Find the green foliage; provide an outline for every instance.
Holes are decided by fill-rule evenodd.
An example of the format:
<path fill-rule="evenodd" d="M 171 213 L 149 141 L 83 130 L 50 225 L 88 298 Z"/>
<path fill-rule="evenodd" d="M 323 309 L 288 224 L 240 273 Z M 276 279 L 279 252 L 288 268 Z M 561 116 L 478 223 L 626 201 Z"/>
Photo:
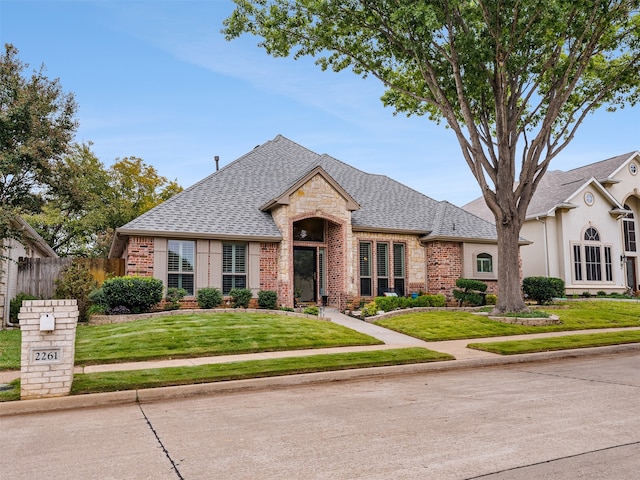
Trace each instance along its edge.
<path fill-rule="evenodd" d="M 176 310 L 180 308 L 180 303 L 182 299 L 186 296 L 188 292 L 184 288 L 169 287 L 165 296 L 166 303 L 164 309 L 167 310 Z"/>
<path fill-rule="evenodd" d="M 73 262 L 62 270 L 59 277 L 55 281 L 55 290 L 54 297 L 60 299 L 68 298 L 77 300 L 80 321 L 87 321 L 87 310 L 90 303 L 89 296 L 97 287 L 97 282 L 93 277 L 88 267 L 77 262 Z"/>
<path fill-rule="evenodd" d="M 125 307 L 133 313 L 142 313 L 147 312 L 162 300 L 163 286 L 160 280 L 150 277 L 124 276 L 126 277 L 116 277 L 105 280 L 102 286 L 108 307 L 112 310 L 118 307 Z"/>
<path fill-rule="evenodd" d="M 30 294 L 23 292 L 21 292 L 16 295 L 16 297 L 10 301 L 10 321 L 13 323 L 18 323 L 18 314 L 24 300 L 37 300 L 38 298 Z"/>
<path fill-rule="evenodd" d="M 563 280 L 559 278 L 538 276 L 536 277 L 527 277 L 523 279 L 523 291 L 526 297 L 534 300 L 540 305 L 541 305 L 551 302 L 554 298 L 563 297 L 565 292 L 565 285 Z"/>
<path fill-rule="evenodd" d="M 29 74 L 24 71 L 29 67 L 18 59 L 18 51 L 12 44 L 4 44 L 4 51 L 0 56 L 0 170 L 0 240 L 14 237 L 23 243 L 27 236 L 20 226 L 12 225 L 10 220 L 19 215 L 38 212 L 43 204 L 43 193 L 56 183 L 51 173 L 60 157 L 68 148 L 78 124 L 74 118 L 77 108 L 73 95 L 64 93 L 58 80 L 49 80 L 44 74 L 44 65 Z"/>
<path fill-rule="evenodd" d="M 283 306 L 282 305 L 279 309 L 279 310 L 284 311 L 291 312 L 295 312 L 295 309 L 291 307 Z"/>
<path fill-rule="evenodd" d="M 366 317 L 374 316 L 378 314 L 378 310 L 377 306 L 375 302 L 370 302 L 366 304 L 365 304 L 361 310 L 361 316 Z"/>
<path fill-rule="evenodd" d="M 245 289 L 237 288 L 231 289 L 229 294 L 232 300 L 232 304 L 233 308 L 248 308 L 250 301 L 252 297 L 252 293 L 250 289 L 244 288 Z"/>
<path fill-rule="evenodd" d="M 219 289 L 210 287 L 206 287 L 198 290 L 196 298 L 198 304 L 200 308 L 205 309 L 210 309 L 218 307 L 222 303 L 223 299 L 222 293 Z"/>
<path fill-rule="evenodd" d="M 97 288 L 88 294 L 88 299 L 91 304 L 103 307 L 104 309 L 108 309 L 109 305 L 108 301 L 103 288 Z"/>
<path fill-rule="evenodd" d="M 305 308 L 303 312 L 304 314 L 318 316 L 319 314 L 319 307 L 315 306 L 309 306 Z"/>
<path fill-rule="evenodd" d="M 259 308 L 266 309 L 275 310 L 277 307 L 277 293 L 274 291 L 268 290 L 258 291 L 258 304 Z"/>
<path fill-rule="evenodd" d="M 497 301 L 497 296 L 493 294 L 487 294 L 485 298 L 486 304 L 489 305 L 496 305 Z"/>
<path fill-rule="evenodd" d="M 470 279 L 460 278 L 456 280 L 456 286 L 463 290 L 454 290 L 453 293 L 454 298 L 459 301 L 459 306 L 466 304 L 474 306 L 478 306 L 484 304 L 484 297 L 482 294 L 487 290 L 487 285 L 481 281 Z"/>
<path fill-rule="evenodd" d="M 378 310 L 386 312 L 392 311 L 398 309 L 403 309 L 417 307 L 443 307 L 446 303 L 446 298 L 442 295 L 431 295 L 425 294 L 417 297 L 415 299 L 408 297 L 386 296 L 376 297 L 374 301 Z"/>

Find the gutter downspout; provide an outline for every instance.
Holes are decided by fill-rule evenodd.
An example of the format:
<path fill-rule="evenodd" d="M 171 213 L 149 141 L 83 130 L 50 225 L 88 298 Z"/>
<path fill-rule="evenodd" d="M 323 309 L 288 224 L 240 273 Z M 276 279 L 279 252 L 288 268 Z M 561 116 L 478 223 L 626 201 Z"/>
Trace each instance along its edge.
<path fill-rule="evenodd" d="M 4 316 L 4 324 L 9 327 L 17 327 L 18 325 L 10 321 L 10 298 L 9 289 L 11 266 L 12 260 L 8 258 L 7 263 L 7 290 L 5 295 Z"/>
<path fill-rule="evenodd" d="M 545 263 L 545 276 L 549 278 L 549 269 L 548 246 L 548 239 L 546 222 L 545 220 L 541 220 L 539 216 L 536 216 L 536 220 L 541 223 L 543 224 L 543 232 L 544 240 L 543 244 Z"/>

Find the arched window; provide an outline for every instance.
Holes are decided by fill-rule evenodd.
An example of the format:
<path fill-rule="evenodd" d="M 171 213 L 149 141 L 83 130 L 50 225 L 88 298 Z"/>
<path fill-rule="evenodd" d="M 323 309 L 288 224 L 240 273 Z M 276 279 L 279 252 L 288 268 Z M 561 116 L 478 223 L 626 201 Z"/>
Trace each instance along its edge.
<path fill-rule="evenodd" d="M 583 243 L 575 243 L 573 246 L 573 266 L 574 280 L 578 282 L 584 281 L 593 282 L 613 282 L 613 272 L 611 246 L 602 244 L 599 231 L 594 226 L 589 226 L 585 231 L 583 237 Z"/>
<path fill-rule="evenodd" d="M 485 253 L 481 253 L 476 256 L 476 269 L 478 273 L 493 273 L 493 262 L 492 255 Z"/>

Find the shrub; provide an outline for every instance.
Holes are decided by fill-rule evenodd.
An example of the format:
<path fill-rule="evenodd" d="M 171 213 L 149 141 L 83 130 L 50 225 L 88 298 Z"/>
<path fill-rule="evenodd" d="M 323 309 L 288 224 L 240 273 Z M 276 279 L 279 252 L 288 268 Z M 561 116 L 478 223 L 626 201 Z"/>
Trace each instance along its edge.
<path fill-rule="evenodd" d="M 319 308 L 316 306 L 309 306 L 305 308 L 303 312 L 305 314 L 318 316 L 319 314 Z"/>
<path fill-rule="evenodd" d="M 399 308 L 399 297 L 395 296 L 379 296 L 381 297 L 376 297 L 374 301 L 376 306 L 378 310 L 381 310 L 385 312 L 388 312 Z"/>
<path fill-rule="evenodd" d="M 15 298 L 10 301 L 10 321 L 13 323 L 18 323 L 18 314 L 24 300 L 37 300 L 37 297 L 27 293 L 22 292 L 17 294 Z"/>
<path fill-rule="evenodd" d="M 592 296 L 590 292 L 588 291 L 583 291 L 582 294 L 583 297 L 586 298 L 590 298 Z"/>
<path fill-rule="evenodd" d="M 124 276 L 126 277 L 116 277 L 105 280 L 102 286 L 107 303 L 113 314 L 115 307 L 124 306 L 133 313 L 142 313 L 147 312 L 162 300 L 163 285 L 160 280 L 150 277 Z"/>
<path fill-rule="evenodd" d="M 264 290 L 258 292 L 258 304 L 259 308 L 266 309 L 275 310 L 277 307 L 277 292 L 270 290 Z"/>
<path fill-rule="evenodd" d="M 180 288 L 170 287 L 167 291 L 165 298 L 167 303 L 164 308 L 167 310 L 176 310 L 180 308 L 180 301 L 186 296 L 188 292 L 184 289 Z"/>
<path fill-rule="evenodd" d="M 488 305 L 496 305 L 497 303 L 497 296 L 493 294 L 487 294 L 485 298 L 487 306 Z"/>
<path fill-rule="evenodd" d="M 97 288 L 88 295 L 88 299 L 91 304 L 96 306 L 100 306 L 108 310 L 109 305 L 103 288 Z"/>
<path fill-rule="evenodd" d="M 125 315 L 133 313 L 126 307 L 122 305 L 120 305 L 115 307 L 108 312 L 111 315 Z"/>
<path fill-rule="evenodd" d="M 216 288 L 207 287 L 198 290 L 197 293 L 196 299 L 199 307 L 203 309 L 210 309 L 218 307 L 223 301 L 223 296 L 221 291 Z"/>
<path fill-rule="evenodd" d="M 366 304 L 365 304 L 361 310 L 361 315 L 364 317 L 374 316 L 378 314 L 378 309 L 375 302 L 370 302 Z"/>
<path fill-rule="evenodd" d="M 284 311 L 291 312 L 295 312 L 295 309 L 291 307 L 283 306 L 282 305 L 279 309 L 279 310 Z"/>
<path fill-rule="evenodd" d="M 554 298 L 563 296 L 564 294 L 565 285 L 563 280 L 559 278 L 549 277 L 527 277 L 523 279 L 523 291 L 526 296 L 536 301 L 540 305 L 551 302 Z"/>
<path fill-rule="evenodd" d="M 229 294 L 232 299 L 232 304 L 233 308 L 237 308 L 241 307 L 244 308 L 248 308 L 249 303 L 252 297 L 252 293 L 250 289 L 244 288 L 232 288 Z"/>
<path fill-rule="evenodd" d="M 90 303 L 89 298 L 89 294 L 98 287 L 98 283 L 93 277 L 89 268 L 82 264 L 76 262 L 72 262 L 61 271 L 60 275 L 55 281 L 55 287 L 54 298 L 61 299 L 76 299 L 79 312 L 79 321 L 87 321 L 87 311 Z"/>
<path fill-rule="evenodd" d="M 600 297 L 606 297 L 607 295 L 608 294 L 604 291 L 601 290 L 597 292 L 597 296 Z"/>
<path fill-rule="evenodd" d="M 454 298 L 458 300 L 460 306 L 465 303 L 475 306 L 482 305 L 484 300 L 484 296 L 480 294 L 485 292 L 487 288 L 487 285 L 481 281 L 470 279 L 460 278 L 456 280 L 456 286 L 463 290 L 454 290 L 453 293 Z"/>

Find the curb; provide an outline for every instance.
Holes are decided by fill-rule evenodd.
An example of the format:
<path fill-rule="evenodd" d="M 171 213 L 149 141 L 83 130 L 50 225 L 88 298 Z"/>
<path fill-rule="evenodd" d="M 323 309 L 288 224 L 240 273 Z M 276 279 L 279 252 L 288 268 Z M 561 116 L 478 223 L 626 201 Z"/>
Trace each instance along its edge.
<path fill-rule="evenodd" d="M 640 344 L 619 345 L 547 352 L 466 360 L 454 360 L 393 366 L 375 367 L 293 375 L 176 386 L 51 398 L 4 402 L 0 402 L 0 417 L 5 416 L 44 413 L 76 409 L 105 407 L 141 403 L 151 403 L 159 401 L 229 393 L 248 392 L 278 388 L 285 388 L 315 384 L 373 378 L 385 376 L 389 377 L 460 370 L 464 369 L 523 364 L 567 358 L 579 358 L 591 356 L 635 352 L 640 351 Z"/>

